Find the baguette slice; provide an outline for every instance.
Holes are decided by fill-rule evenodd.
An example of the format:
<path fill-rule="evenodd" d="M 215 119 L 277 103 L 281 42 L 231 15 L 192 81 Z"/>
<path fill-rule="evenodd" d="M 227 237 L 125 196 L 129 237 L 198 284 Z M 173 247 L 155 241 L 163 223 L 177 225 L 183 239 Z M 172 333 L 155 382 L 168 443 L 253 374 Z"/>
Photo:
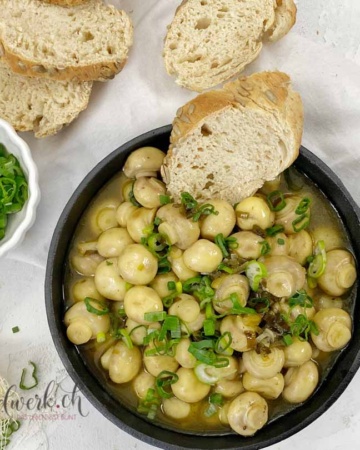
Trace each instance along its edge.
<path fill-rule="evenodd" d="M 223 89 L 201 94 L 178 110 L 173 126 L 170 140 L 171 144 L 161 169 L 161 173 L 170 195 L 179 203 L 181 192 L 188 192 L 199 200 L 222 199 L 234 204 L 255 193 L 265 182 L 273 179 L 291 165 L 298 155 L 303 130 L 303 110 L 300 96 L 292 90 L 289 77 L 282 72 L 263 72 L 226 84 Z"/>
<path fill-rule="evenodd" d="M 86 108 L 91 93 L 92 83 L 88 82 L 60 81 L 26 77 L 13 73 L 4 63 L 0 62 L 0 117 L 11 123 L 16 130 L 21 131 L 34 131 L 36 137 L 41 138 L 55 133 L 61 129 L 64 125 L 68 124 L 76 118 L 80 112 Z"/>
<path fill-rule="evenodd" d="M 15 72 L 26 76 L 39 77 L 61 80 L 69 80 L 76 78 L 81 81 L 104 80 L 112 77 L 122 69 L 126 62 L 129 50 L 132 44 L 133 32 L 131 21 L 125 12 L 106 5 L 100 0 L 90 0 L 82 5 L 65 8 L 61 6 L 45 3 L 40 0 L 0 0 L 0 56 L 11 68 Z"/>
<path fill-rule="evenodd" d="M 56 4 L 54 5 L 65 6 L 74 6 L 88 2 L 90 0 L 41 0 L 44 1 L 45 3 Z"/>
<path fill-rule="evenodd" d="M 257 57 L 262 48 L 262 41 L 266 40 L 273 41 L 279 39 L 289 31 L 295 22 L 296 12 L 296 6 L 292 0 L 185 0 L 178 8 L 168 31 L 165 41 L 163 54 L 166 69 L 169 75 L 174 75 L 178 84 L 192 90 L 201 91 L 216 86 L 240 72 Z"/>

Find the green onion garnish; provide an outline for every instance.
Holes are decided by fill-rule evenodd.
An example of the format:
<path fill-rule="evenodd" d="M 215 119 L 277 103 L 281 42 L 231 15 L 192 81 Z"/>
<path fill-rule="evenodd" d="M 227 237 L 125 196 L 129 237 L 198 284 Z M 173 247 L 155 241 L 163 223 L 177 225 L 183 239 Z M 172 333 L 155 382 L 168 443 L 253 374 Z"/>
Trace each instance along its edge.
<path fill-rule="evenodd" d="M 266 199 L 270 209 L 275 212 L 281 211 L 286 206 L 286 202 L 284 198 L 284 196 L 282 192 L 278 190 L 276 190 L 267 195 Z"/>
<path fill-rule="evenodd" d="M 86 307 L 87 311 L 98 316 L 106 315 L 110 312 L 108 307 L 106 303 L 89 297 L 86 297 L 84 300 Z M 93 305 L 94 303 L 99 306 L 100 306 L 101 309 L 95 308 Z"/>
<path fill-rule="evenodd" d="M 98 343 L 102 343 L 106 341 L 106 334 L 103 332 L 99 332 L 96 337 L 96 339 Z"/>
<path fill-rule="evenodd" d="M 198 202 L 187 192 L 182 192 L 181 195 L 181 203 L 184 207 L 188 218 L 192 218 L 193 222 L 198 222 L 202 215 L 208 215 L 213 214 L 218 215 L 218 211 L 216 211 L 213 205 L 207 203 L 203 205 L 199 206 Z"/>
<path fill-rule="evenodd" d="M 308 226 L 310 222 L 310 218 L 309 214 L 306 213 L 299 216 L 299 217 L 292 222 L 293 229 L 296 233 L 299 232 L 304 229 Z"/>
<path fill-rule="evenodd" d="M 260 313 L 264 313 L 270 310 L 270 301 L 268 298 L 264 297 L 253 297 L 248 300 L 248 304 Z"/>
<path fill-rule="evenodd" d="M 161 328 L 158 339 L 160 341 L 164 340 L 166 338 L 167 332 L 170 332 L 171 337 L 177 339 L 177 338 L 181 338 L 181 326 L 180 319 L 176 316 L 168 315 L 165 319 Z"/>
<path fill-rule="evenodd" d="M 266 229 L 266 235 L 271 237 L 274 236 L 279 233 L 284 231 L 284 227 L 282 225 L 278 224 L 275 225 Z"/>
<path fill-rule="evenodd" d="M 154 220 L 154 224 L 155 226 L 159 226 L 162 222 L 162 220 L 158 217 L 157 216 Z"/>
<path fill-rule="evenodd" d="M 232 293 L 229 298 L 232 303 L 232 307 L 230 311 L 227 313 L 240 315 L 243 314 L 256 314 L 256 312 L 254 309 L 242 306 L 239 302 L 239 298 L 237 294 L 236 293 Z"/>
<path fill-rule="evenodd" d="M 12 328 L 12 333 L 14 333 L 14 334 L 19 332 L 20 330 L 18 326 Z"/>
<path fill-rule="evenodd" d="M 298 291 L 289 299 L 288 303 L 291 308 L 293 308 L 296 306 L 300 306 L 304 308 L 311 308 L 313 305 L 313 300 L 307 293 L 303 288 L 302 290 Z"/>
<path fill-rule="evenodd" d="M 120 333 L 124 342 L 129 349 L 132 349 L 133 347 L 133 343 L 127 330 L 121 328 Z"/>
<path fill-rule="evenodd" d="M 259 286 L 262 279 L 267 276 L 267 271 L 266 266 L 262 263 L 258 261 L 252 260 L 247 263 L 245 272 L 250 284 L 251 289 L 256 293 L 259 288 Z"/>
<path fill-rule="evenodd" d="M 173 384 L 177 382 L 179 378 L 177 374 L 176 373 L 164 370 L 156 377 L 156 379 L 155 383 L 157 392 L 161 398 L 163 398 L 167 399 L 173 397 L 173 396 L 172 392 L 165 388 L 168 388 Z"/>
<path fill-rule="evenodd" d="M 161 205 L 165 205 L 170 203 L 171 201 L 171 200 L 170 196 L 166 195 L 160 195 L 159 197 L 160 203 Z"/>
<path fill-rule="evenodd" d="M 226 247 L 225 239 L 222 233 L 216 235 L 214 240 L 215 244 L 219 247 L 222 253 L 223 257 L 228 257 L 229 255 L 229 253 Z"/>
<path fill-rule="evenodd" d="M 156 416 L 157 412 L 158 409 L 161 403 L 161 399 L 159 397 L 157 393 L 154 388 L 149 388 L 145 397 L 139 404 L 137 409 L 139 413 L 146 414 L 147 416 L 150 420 L 154 420 Z"/>
<path fill-rule="evenodd" d="M 317 242 L 314 250 L 314 254 L 313 258 L 310 263 L 308 269 L 308 274 L 312 279 L 316 279 L 320 277 L 324 272 L 326 267 L 327 255 L 326 257 L 325 242 L 321 240 Z"/>
<path fill-rule="evenodd" d="M 234 273 L 234 270 L 230 267 L 223 263 L 220 263 L 220 264 L 217 269 L 218 271 L 222 271 L 227 273 L 232 274 Z"/>
<path fill-rule="evenodd" d="M 134 195 L 134 190 L 133 192 L 135 182 L 135 180 L 132 184 L 131 188 L 128 195 L 129 195 L 129 199 L 131 203 L 135 206 L 140 207 L 142 206 L 136 199 Z"/>
<path fill-rule="evenodd" d="M 311 199 L 307 197 L 304 197 L 300 202 L 295 211 L 296 214 L 299 215 L 305 214 L 309 208 L 311 203 Z"/>
<path fill-rule="evenodd" d="M 0 240 L 4 238 L 9 215 L 19 212 L 23 207 L 28 197 L 28 185 L 23 171 L 20 166 L 18 159 L 12 154 L 8 154 L 4 145 L 0 143 Z"/>
<path fill-rule="evenodd" d="M 302 339 L 308 340 L 309 334 L 312 333 L 318 336 L 319 331 L 314 321 L 308 319 L 305 314 L 301 314 L 296 317 L 295 321 L 291 322 L 287 321 L 290 328 L 290 332 L 292 336 L 298 337 Z"/>
<path fill-rule="evenodd" d="M 167 312 L 166 311 L 163 311 L 159 312 L 149 312 L 144 314 L 144 320 L 148 321 L 149 322 L 155 322 L 162 321 L 166 318 L 167 314 Z"/>
<path fill-rule="evenodd" d="M 36 364 L 31 361 L 29 361 L 29 363 L 33 368 L 32 373 L 31 375 L 34 381 L 33 385 L 27 386 L 24 384 L 27 370 L 25 367 L 22 371 L 20 383 L 19 385 L 20 389 L 24 390 L 28 390 L 32 389 L 38 385 L 37 371 L 37 367 Z"/>
<path fill-rule="evenodd" d="M 232 342 L 232 338 L 231 333 L 227 331 L 219 337 L 215 344 L 214 348 L 216 353 L 222 354 L 229 351 Z"/>
<path fill-rule="evenodd" d="M 278 237 L 277 242 L 279 245 L 284 245 L 285 244 L 285 240 L 281 238 L 279 238 Z"/>
<path fill-rule="evenodd" d="M 265 240 L 261 242 L 260 241 L 261 247 L 261 255 L 264 256 L 271 252 L 271 247 L 269 243 Z"/>
<path fill-rule="evenodd" d="M 170 281 L 167 283 L 167 287 L 169 291 L 175 290 L 176 288 L 176 283 L 174 281 Z"/>
<path fill-rule="evenodd" d="M 215 327 L 215 320 L 210 318 L 209 318 L 205 320 L 203 326 L 205 336 L 214 336 L 216 328 Z"/>
<path fill-rule="evenodd" d="M 286 346 L 288 346 L 292 344 L 293 342 L 293 340 L 291 336 L 289 335 L 283 335 L 283 341 Z"/>

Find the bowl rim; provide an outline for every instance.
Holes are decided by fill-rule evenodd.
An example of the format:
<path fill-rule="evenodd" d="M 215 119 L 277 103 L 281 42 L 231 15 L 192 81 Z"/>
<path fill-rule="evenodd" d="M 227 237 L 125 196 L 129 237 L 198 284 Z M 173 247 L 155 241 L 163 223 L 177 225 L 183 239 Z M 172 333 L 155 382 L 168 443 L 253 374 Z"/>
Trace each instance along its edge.
<path fill-rule="evenodd" d="M 143 134 L 125 143 L 106 157 L 86 176 L 72 195 L 64 209 L 55 228 L 49 251 L 45 279 L 45 296 L 47 316 L 50 330 L 55 346 L 64 366 L 75 383 L 97 410 L 121 429 L 142 441 L 160 448 L 176 450 L 192 449 L 231 450 L 239 449 L 256 450 L 279 442 L 291 436 L 306 427 L 325 412 L 339 397 L 351 381 L 360 365 L 360 348 L 355 344 L 360 341 L 360 327 L 354 328 L 352 339 L 349 344 L 339 355 L 330 372 L 331 378 L 328 373 L 322 382 L 310 399 L 285 415 L 287 423 L 281 418 L 266 426 L 252 437 L 244 438 L 238 435 L 213 436 L 209 435 L 202 436 L 190 435 L 162 428 L 140 417 L 117 402 L 96 383 L 78 351 L 64 337 L 64 326 L 58 310 L 56 309 L 53 297 L 63 279 L 56 271 L 64 265 L 55 260 L 61 244 L 61 238 L 67 220 L 90 182 L 118 157 L 126 156 L 135 149 L 145 145 L 157 145 L 150 141 L 170 136 L 171 125 L 167 125 Z M 324 182 L 321 191 L 336 189 L 337 202 L 345 202 L 341 217 L 350 238 L 355 254 L 360 254 L 360 238 L 353 232 L 360 229 L 360 210 L 343 184 L 327 165 L 305 148 L 301 147 L 298 161 L 302 164 L 310 164 L 310 169 L 304 173 L 316 184 L 320 184 L 313 178 L 320 175 Z M 354 313 L 360 315 L 360 304 L 356 301 Z M 357 282 L 356 296 L 360 298 L 360 286 Z M 79 220 L 85 208 L 76 215 Z M 325 395 L 327 390 L 331 388 L 331 395 Z M 67 254 L 63 248 L 60 253 Z M 106 185 L 107 179 L 101 184 Z M 119 167 L 113 173 L 119 172 Z M 68 245 L 72 239 L 68 239 Z"/>
<path fill-rule="evenodd" d="M 4 129 L 9 140 L 19 149 L 19 153 L 21 156 L 22 167 L 27 173 L 27 178 L 29 190 L 29 196 L 25 206 L 25 214 L 22 220 L 18 225 L 14 232 L 7 241 L 2 244 L 0 243 L 0 257 L 6 254 L 11 249 L 20 244 L 26 233 L 34 223 L 36 216 L 36 209 L 40 201 L 40 193 L 38 173 L 37 167 L 32 157 L 30 149 L 27 143 L 18 135 L 13 127 L 9 123 L 2 119 L 0 119 L 0 128 Z"/>

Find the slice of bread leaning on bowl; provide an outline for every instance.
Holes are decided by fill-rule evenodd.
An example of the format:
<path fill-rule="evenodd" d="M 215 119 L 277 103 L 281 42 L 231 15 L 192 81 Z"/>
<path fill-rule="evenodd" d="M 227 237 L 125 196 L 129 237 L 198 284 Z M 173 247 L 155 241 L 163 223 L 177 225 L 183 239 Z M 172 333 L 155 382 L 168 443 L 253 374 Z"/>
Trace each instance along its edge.
<path fill-rule="evenodd" d="M 289 76 L 280 72 L 262 72 L 227 83 L 222 89 L 212 91 L 199 95 L 179 109 L 174 121 L 170 140 L 171 144 L 161 169 L 162 176 L 169 192 L 175 202 L 179 202 L 181 192 L 187 191 L 197 199 L 206 200 L 217 198 L 222 199 L 234 204 L 254 194 L 267 181 L 271 181 L 292 164 L 298 155 L 303 129 L 303 108 L 300 96 L 292 88 Z"/>

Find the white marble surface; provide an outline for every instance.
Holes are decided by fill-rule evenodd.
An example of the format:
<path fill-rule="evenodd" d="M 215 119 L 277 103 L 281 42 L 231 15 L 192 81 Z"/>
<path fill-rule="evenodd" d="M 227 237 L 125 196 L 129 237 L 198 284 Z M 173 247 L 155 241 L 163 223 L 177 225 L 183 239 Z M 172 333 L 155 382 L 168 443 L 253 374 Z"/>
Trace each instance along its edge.
<path fill-rule="evenodd" d="M 54 349 L 46 320 L 43 289 L 47 254 L 53 230 L 63 208 L 75 188 L 92 167 L 110 152 L 129 139 L 149 130 L 171 122 L 177 108 L 196 94 L 180 88 L 166 75 L 161 59 L 163 37 L 179 0 L 113 0 L 112 3 L 125 9 L 132 17 L 135 27 L 135 42 L 128 64 L 122 73 L 109 83 L 96 84 L 89 107 L 76 122 L 56 136 L 38 142 L 29 134 L 22 135 L 32 148 L 34 158 L 39 168 L 42 198 L 36 223 L 21 246 L 0 261 L 0 373 L 12 383 L 18 384 L 22 369 L 29 359 L 38 363 L 40 382 L 36 392 L 40 395 L 51 380 L 60 382 L 59 399 L 73 386 Z M 292 32 L 279 43 L 266 46 L 257 61 L 246 72 L 276 68 L 288 72 L 303 97 L 306 116 L 303 143 L 326 162 L 341 178 L 356 200 L 360 204 L 359 171 L 360 167 L 360 0 L 298 0 L 298 21 Z M 13 438 L 9 449 L 29 450 L 122 449 L 149 450 L 153 448 L 124 433 L 99 414 L 82 396 L 83 409 L 88 415 L 85 419 L 74 408 L 47 410 L 38 413 L 22 411 L 22 427 Z M 320 418 L 300 433 L 270 448 L 272 450 L 299 449 L 324 450 L 358 450 L 360 440 L 360 373 L 358 373 L 339 400 Z M 11 328 L 18 325 L 21 333 L 13 334 Z"/>

